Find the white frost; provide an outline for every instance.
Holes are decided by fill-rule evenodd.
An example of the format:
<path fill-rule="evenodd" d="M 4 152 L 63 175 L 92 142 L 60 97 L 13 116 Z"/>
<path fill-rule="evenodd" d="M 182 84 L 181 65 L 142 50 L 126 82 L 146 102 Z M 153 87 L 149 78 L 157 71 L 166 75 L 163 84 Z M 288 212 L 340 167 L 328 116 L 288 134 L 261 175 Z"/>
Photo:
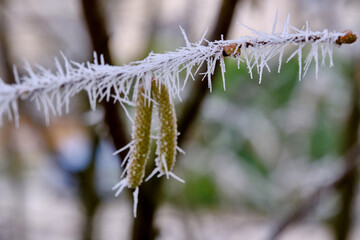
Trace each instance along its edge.
<path fill-rule="evenodd" d="M 332 53 L 335 41 L 345 33 L 330 32 L 326 30 L 319 32 L 312 32 L 307 24 L 299 30 L 289 24 L 289 17 L 287 17 L 281 32 L 276 34 L 276 19 L 271 34 L 263 33 L 247 27 L 257 36 L 245 36 L 239 39 L 230 41 L 222 40 L 211 42 L 207 41 L 203 36 L 199 42 L 190 43 L 186 36 L 185 32 L 181 29 L 186 45 L 178 50 L 161 54 L 150 53 L 148 57 L 143 60 L 120 66 L 110 66 L 105 64 L 102 56 L 99 62 L 95 53 L 94 62 L 79 63 L 70 61 L 63 56 L 63 67 L 55 57 L 55 65 L 57 70 L 55 73 L 40 66 L 33 70 L 29 63 L 25 63 L 26 75 L 19 77 L 15 68 L 14 72 L 16 84 L 7 84 L 0 80 L 0 125 L 5 114 L 9 120 L 13 120 L 18 124 L 19 115 L 17 105 L 18 99 L 34 101 L 40 110 L 44 112 L 48 124 L 50 114 L 61 115 L 64 109 L 68 113 L 70 99 L 83 90 L 87 92 L 91 108 L 95 109 L 96 103 L 104 99 L 108 101 L 120 102 L 125 111 L 124 104 L 134 105 L 135 101 L 134 97 L 130 95 L 132 88 L 136 90 L 141 80 L 145 82 L 146 92 L 150 93 L 150 81 L 154 77 L 166 85 L 170 92 L 171 97 L 180 99 L 181 94 L 189 78 L 194 79 L 194 75 L 198 73 L 201 65 L 207 64 L 207 71 L 201 74 L 208 79 L 208 88 L 212 91 L 212 84 L 211 79 L 218 61 L 220 61 L 220 69 L 222 73 L 223 83 L 225 90 L 225 63 L 223 59 L 223 47 L 231 43 L 236 43 L 241 48 L 242 56 L 237 56 L 239 65 L 244 60 L 251 76 L 254 68 L 259 74 L 259 83 L 261 81 L 264 68 L 270 71 L 268 61 L 279 54 L 279 66 L 278 71 L 280 71 L 285 46 L 295 45 L 296 49 L 288 60 L 297 55 L 299 63 L 299 80 L 305 75 L 313 58 L 314 59 L 317 77 L 319 60 L 318 53 L 320 48 L 323 65 L 326 56 L 329 56 L 329 65 L 333 66 Z M 302 49 L 307 43 L 311 43 L 311 49 L 304 61 L 304 66 L 302 72 Z M 185 71 L 185 79 L 181 79 L 179 73 Z M 130 117 L 126 111 L 126 115 Z"/>

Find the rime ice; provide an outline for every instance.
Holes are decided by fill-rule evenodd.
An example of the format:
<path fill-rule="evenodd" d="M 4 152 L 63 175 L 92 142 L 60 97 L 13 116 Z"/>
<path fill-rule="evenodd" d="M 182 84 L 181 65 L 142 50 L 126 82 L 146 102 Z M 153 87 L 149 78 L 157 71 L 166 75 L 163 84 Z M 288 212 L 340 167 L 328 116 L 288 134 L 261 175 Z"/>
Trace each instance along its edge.
<path fill-rule="evenodd" d="M 159 79 L 168 87 L 171 96 L 180 98 L 180 94 L 189 78 L 194 79 L 194 75 L 198 72 L 202 64 L 207 64 L 207 70 L 203 75 L 208 78 L 209 88 L 211 92 L 211 77 L 219 60 L 225 88 L 225 81 L 224 77 L 225 67 L 222 54 L 224 47 L 236 44 L 243 56 L 235 55 L 239 63 L 245 61 L 251 77 L 254 68 L 259 74 L 260 83 L 264 69 L 271 70 L 267 62 L 275 56 L 279 54 L 279 66 L 278 71 L 280 71 L 285 46 L 292 45 L 297 46 L 296 50 L 289 57 L 286 62 L 298 55 L 299 69 L 299 80 L 305 75 L 313 58 L 315 63 L 316 77 L 318 74 L 319 56 L 319 48 L 322 59 L 320 63 L 324 64 L 327 55 L 329 59 L 329 66 L 333 65 L 332 56 L 333 46 L 348 42 L 339 42 L 347 33 L 329 32 L 325 30 L 321 32 L 312 32 L 307 24 L 300 29 L 294 27 L 289 24 L 288 16 L 280 33 L 275 33 L 276 25 L 276 19 L 271 35 L 248 28 L 257 36 L 253 37 L 246 36 L 236 40 L 228 41 L 222 40 L 213 42 L 209 42 L 202 37 L 200 41 L 195 43 L 189 42 L 184 31 L 182 29 L 186 46 L 175 51 L 162 54 L 156 54 L 152 53 L 144 60 L 121 66 L 109 66 L 105 64 L 102 57 L 99 63 L 95 54 L 93 63 L 82 63 L 70 62 L 64 57 L 64 70 L 56 58 L 55 63 L 58 72 L 53 73 L 38 65 L 36 72 L 26 62 L 25 67 L 28 74 L 19 78 L 15 70 L 17 83 L 10 85 L 0 81 L 0 124 L 4 115 L 7 115 L 10 120 L 14 119 L 17 124 L 18 116 L 17 102 L 19 98 L 34 101 L 39 109 L 44 111 L 48 123 L 49 114 L 61 115 L 64 109 L 68 111 L 70 98 L 83 90 L 87 92 L 91 106 L 94 110 L 97 102 L 105 98 L 108 102 L 111 97 L 122 104 L 133 104 L 135 99 L 129 96 L 132 88 L 137 89 L 140 79 L 144 79 L 149 93 L 152 77 Z M 309 43 L 311 44 L 311 49 L 305 59 L 303 68 L 302 59 L 303 55 L 302 48 Z M 187 72 L 184 80 L 180 79 L 178 74 L 183 71 Z M 356 41 L 356 34 L 351 35 Z M 110 94 L 113 87 L 115 94 Z M 207 46 L 202 45 L 205 41 Z"/>
<path fill-rule="evenodd" d="M 259 82 L 261 82 L 264 69 L 271 71 L 267 61 L 279 55 L 279 66 L 278 71 L 280 71 L 285 47 L 292 45 L 296 46 L 295 50 L 285 62 L 297 56 L 299 64 L 299 80 L 305 75 L 309 68 L 311 61 L 315 61 L 316 76 L 318 75 L 319 53 L 321 57 L 321 64 L 325 65 L 325 58 L 329 57 L 329 65 L 333 66 L 332 55 L 334 45 L 339 46 L 344 43 L 350 43 L 354 41 L 342 41 L 348 33 L 329 32 L 328 30 L 312 32 L 307 24 L 300 29 L 291 26 L 288 16 L 279 34 L 275 32 L 276 27 L 275 23 L 272 33 L 268 34 L 251 29 L 256 36 L 246 36 L 236 40 L 228 41 L 224 40 L 209 42 L 203 36 L 199 42 L 190 43 L 182 29 L 186 46 L 175 51 L 161 54 L 150 53 L 148 57 L 143 60 L 120 66 L 110 66 L 105 64 L 102 57 L 99 61 L 94 53 L 94 62 L 80 63 L 70 62 L 63 55 L 64 67 L 60 65 L 59 60 L 55 58 L 56 73 L 52 72 L 39 66 L 36 67 L 36 71 L 31 68 L 29 63 L 24 64 L 28 75 L 18 77 L 15 70 L 16 84 L 6 84 L 0 80 L 0 125 L 5 115 L 11 120 L 19 121 L 17 103 L 18 99 L 35 101 L 38 109 L 44 111 L 47 122 L 50 114 L 61 115 L 64 109 L 68 112 L 70 98 L 83 90 L 87 92 L 91 106 L 94 110 L 98 101 L 112 99 L 119 102 L 125 110 L 124 104 L 133 105 L 135 101 L 134 97 L 129 96 L 131 89 L 137 89 L 140 79 L 144 79 L 146 91 L 149 93 L 152 77 L 159 79 L 169 90 L 171 97 L 179 98 L 189 78 L 195 80 L 194 75 L 198 73 L 201 65 L 206 63 L 207 71 L 203 75 L 207 78 L 210 92 L 212 88 L 211 77 L 219 60 L 225 89 L 225 65 L 223 53 L 224 46 L 237 45 L 241 55 L 233 54 L 237 59 L 239 68 L 241 62 L 245 62 L 251 78 L 254 68 L 259 74 Z M 303 47 L 309 44 L 312 46 L 308 54 L 303 54 Z M 184 70 L 186 74 L 185 79 L 180 79 L 179 74 Z M 356 34 L 351 34 L 352 39 L 356 40 Z M 110 92 L 114 88 L 114 95 Z"/>

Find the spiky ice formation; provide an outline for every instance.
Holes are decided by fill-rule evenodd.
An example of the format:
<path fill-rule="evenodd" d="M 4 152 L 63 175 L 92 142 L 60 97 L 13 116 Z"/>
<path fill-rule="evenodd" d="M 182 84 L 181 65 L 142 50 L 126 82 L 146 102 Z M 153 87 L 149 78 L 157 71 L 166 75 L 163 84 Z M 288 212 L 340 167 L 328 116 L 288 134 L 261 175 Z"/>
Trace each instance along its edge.
<path fill-rule="evenodd" d="M 172 98 L 179 98 L 189 78 L 194 79 L 194 75 L 198 73 L 201 65 L 206 64 L 208 69 L 203 74 L 208 80 L 208 85 L 211 92 L 212 86 L 211 79 L 218 61 L 219 61 L 223 79 L 223 85 L 225 90 L 225 68 L 224 53 L 236 57 L 239 68 L 241 62 L 245 62 L 251 77 L 254 69 L 259 73 L 259 82 L 261 82 L 264 68 L 270 71 L 269 60 L 278 55 L 279 59 L 278 71 L 280 71 L 285 48 L 290 45 L 295 46 L 295 50 L 287 60 L 297 57 L 299 65 L 299 80 L 303 77 L 309 68 L 311 61 L 315 61 L 316 77 L 318 73 L 318 63 L 325 64 L 325 58 L 329 57 L 329 65 L 333 66 L 332 55 L 334 47 L 353 43 L 357 38 L 356 34 L 350 31 L 342 32 L 312 31 L 307 23 L 300 29 L 291 26 L 287 17 L 280 33 L 276 32 L 276 20 L 272 32 L 268 34 L 251 29 L 255 36 L 245 36 L 236 40 L 222 40 L 211 42 L 207 41 L 204 36 L 198 42 L 190 43 L 184 31 L 182 30 L 185 40 L 186 46 L 175 51 L 158 54 L 151 53 L 148 57 L 143 60 L 120 66 L 107 66 L 101 57 L 100 64 L 95 54 L 93 63 L 82 63 L 70 62 L 64 57 L 64 69 L 56 58 L 55 63 L 58 70 L 54 73 L 40 66 L 34 71 L 27 62 L 25 68 L 29 74 L 20 77 L 15 73 L 16 84 L 6 84 L 0 80 L 0 125 L 4 116 L 5 116 L 18 122 L 19 117 L 17 105 L 18 99 L 34 101 L 44 112 L 48 123 L 50 114 L 59 115 L 63 114 L 63 108 L 68 112 L 70 98 L 83 90 L 87 92 L 91 106 L 94 110 L 97 102 L 103 99 L 117 101 L 123 104 L 135 105 L 135 98 L 129 94 L 139 86 L 140 79 L 146 82 L 146 86 L 151 85 L 152 78 L 161 79 L 162 83 L 167 87 Z M 307 45 L 311 45 L 311 50 L 307 53 L 303 53 L 303 48 Z M 185 71 L 185 78 L 181 80 L 179 73 Z M 237 46 L 232 54 L 229 47 Z M 319 54 L 323 58 L 319 61 Z"/>

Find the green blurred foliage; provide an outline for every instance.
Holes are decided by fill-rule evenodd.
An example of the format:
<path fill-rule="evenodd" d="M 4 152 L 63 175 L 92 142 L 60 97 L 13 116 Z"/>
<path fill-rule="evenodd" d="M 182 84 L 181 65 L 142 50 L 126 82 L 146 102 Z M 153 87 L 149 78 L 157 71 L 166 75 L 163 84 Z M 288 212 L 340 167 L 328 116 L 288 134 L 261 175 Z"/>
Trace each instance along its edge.
<path fill-rule="evenodd" d="M 335 154 L 339 153 L 340 147 L 340 143 L 339 139 L 341 138 L 341 132 L 330 122 L 328 117 L 326 113 L 326 107 L 324 102 L 320 102 L 319 106 L 319 110 L 317 113 L 317 117 L 316 122 L 310 134 L 310 141 L 311 143 L 310 148 L 310 152 L 311 160 L 315 161 L 329 154 Z"/>
<path fill-rule="evenodd" d="M 245 142 L 244 144 L 239 147 L 240 146 L 233 146 L 233 148 L 236 152 L 238 157 L 238 160 L 247 165 L 252 171 L 253 172 L 257 174 L 258 176 L 266 178 L 269 175 L 270 171 L 259 156 L 254 152 L 253 147 L 249 142 Z"/>
<path fill-rule="evenodd" d="M 167 183 L 167 189 L 165 192 L 169 199 L 169 201 L 181 206 L 185 206 L 189 208 L 208 207 L 214 207 L 218 205 L 220 200 L 220 193 L 217 185 L 212 175 L 209 174 L 209 173 L 197 171 L 186 171 L 186 184 L 181 186 L 177 183 L 172 182 Z"/>
<path fill-rule="evenodd" d="M 219 193 L 215 181 L 211 175 L 202 173 L 198 173 L 190 176 L 187 180 L 186 184 L 184 188 L 184 198 L 188 203 L 189 206 L 212 206 L 216 205 L 219 201 Z"/>

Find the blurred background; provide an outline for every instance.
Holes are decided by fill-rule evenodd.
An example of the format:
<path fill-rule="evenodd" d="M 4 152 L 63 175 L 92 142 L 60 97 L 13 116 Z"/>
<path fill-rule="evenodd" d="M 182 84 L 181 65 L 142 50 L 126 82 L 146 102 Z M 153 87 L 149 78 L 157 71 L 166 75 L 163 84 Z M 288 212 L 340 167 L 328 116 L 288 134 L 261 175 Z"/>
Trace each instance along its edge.
<path fill-rule="evenodd" d="M 282 65 L 281 73 L 277 74 L 278 60 L 270 61 L 272 73 L 264 73 L 261 86 L 256 75 L 251 80 L 244 64 L 238 71 L 236 60 L 226 59 L 227 90 L 223 92 L 221 76 L 215 78 L 213 93 L 207 95 L 200 81 L 188 85 L 183 96 L 184 101 L 176 104 L 181 135 L 180 144 L 186 155 L 179 154 L 174 172 L 186 181 L 184 185 L 172 180 L 147 183 L 140 187 L 138 217 L 134 220 L 132 216 L 132 200 L 130 192 L 114 197 L 111 188 L 119 179 L 121 172 L 119 156 L 111 155 L 114 151 L 127 143 L 130 138 L 131 126 L 123 111 L 116 105 L 100 104 L 95 112 L 90 111 L 85 93 L 73 99 L 69 115 L 51 117 L 48 127 L 42 112 L 37 110 L 33 102 L 20 102 L 20 127 L 16 129 L 13 122 L 7 122 L 0 129 L 0 240 L 46 240 L 79 239 L 85 240 L 146 239 L 176 240 L 227 239 L 269 239 L 282 221 L 322 186 L 335 178 L 349 159 L 341 157 L 358 144 L 360 61 L 359 42 L 352 45 L 334 49 L 334 68 L 321 68 L 317 80 L 312 66 L 303 81 L 298 82 L 298 64 L 296 60 Z M 208 40 L 220 39 L 221 32 L 228 40 L 251 34 L 240 22 L 260 31 L 271 32 L 276 10 L 280 10 L 278 32 L 288 13 L 293 26 L 300 27 L 308 20 L 313 31 L 327 29 L 341 32 L 347 28 L 360 33 L 360 2 L 355 0 L 237 0 L 152 0 L 0 0 L 0 76 L 5 82 L 13 83 L 12 65 L 16 65 L 20 74 L 24 74 L 24 59 L 55 71 L 54 57 L 59 57 L 61 51 L 71 60 L 82 62 L 92 60 L 92 51 L 104 54 L 107 63 L 119 65 L 142 59 L 151 51 L 161 53 L 186 45 L 178 25 L 184 28 L 190 41 L 198 41 L 208 27 Z M 298 239 L 360 239 L 360 200 L 357 168 L 353 168 L 340 184 L 326 192 L 313 207 L 306 210 L 301 220 L 285 229 L 277 239 L 293 240 Z"/>

